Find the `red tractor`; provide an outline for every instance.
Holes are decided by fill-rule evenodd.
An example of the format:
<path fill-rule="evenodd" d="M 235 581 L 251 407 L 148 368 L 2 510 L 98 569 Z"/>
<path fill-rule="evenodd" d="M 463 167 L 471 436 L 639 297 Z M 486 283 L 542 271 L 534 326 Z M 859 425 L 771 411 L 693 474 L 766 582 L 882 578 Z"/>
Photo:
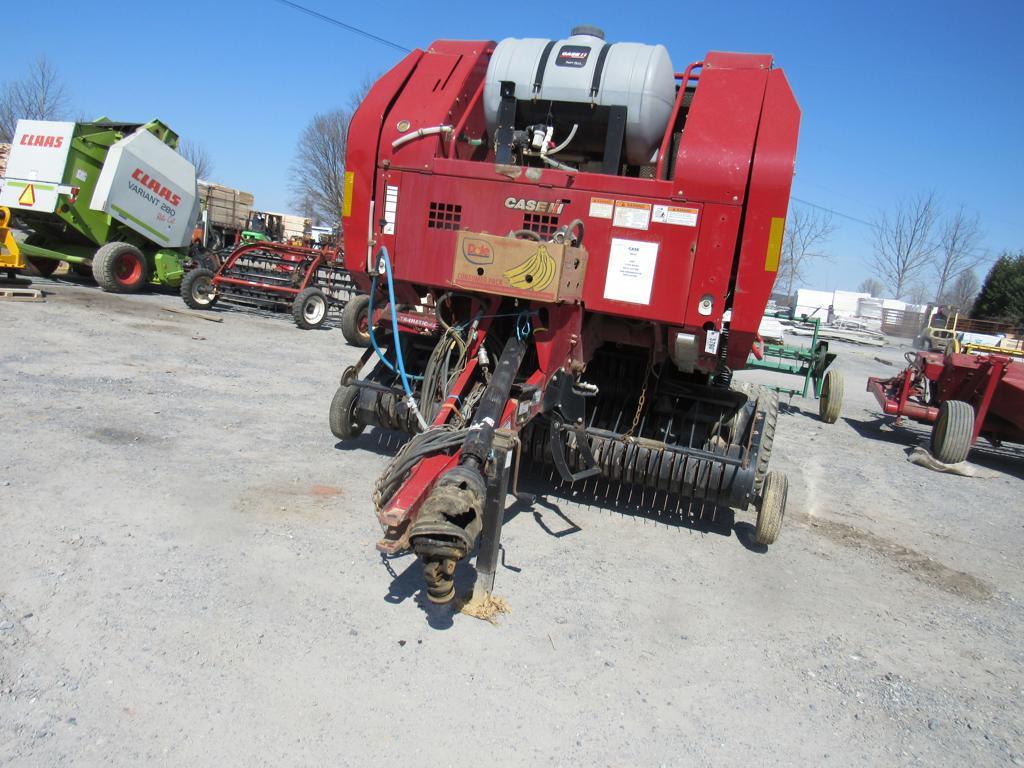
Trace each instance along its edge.
<path fill-rule="evenodd" d="M 600 29 L 578 28 L 565 40 L 441 41 L 411 53 L 375 84 L 352 119 L 348 140 L 343 218 L 346 268 L 371 301 L 371 349 L 344 373 L 329 414 L 333 433 L 343 440 L 356 436 L 369 424 L 412 434 L 378 481 L 374 498 L 384 535 L 377 548 L 388 554 L 412 547 L 422 561 L 430 600 L 451 600 L 455 565 L 481 540 L 477 586 L 491 589 L 510 468 L 521 452 L 551 464 L 567 483 L 596 478 L 687 501 L 686 510 L 757 507 L 756 540 L 773 544 L 780 530 L 788 491 L 785 475 L 767 470 L 778 409 L 776 393 L 732 382 L 732 371 L 744 367 L 775 281 L 794 165 L 800 112 L 786 79 L 769 56 L 714 52 L 676 74 L 664 46 L 606 42 Z"/>

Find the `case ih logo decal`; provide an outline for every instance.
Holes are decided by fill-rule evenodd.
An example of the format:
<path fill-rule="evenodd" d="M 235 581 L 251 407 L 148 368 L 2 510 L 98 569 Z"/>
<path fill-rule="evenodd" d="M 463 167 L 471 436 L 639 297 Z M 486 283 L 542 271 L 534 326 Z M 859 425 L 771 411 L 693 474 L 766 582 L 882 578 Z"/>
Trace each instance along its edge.
<path fill-rule="evenodd" d="M 585 67 L 587 62 L 591 48 L 587 46 L 571 45 L 566 45 L 561 47 L 558 53 L 556 61 L 556 66 L 579 68 Z"/>
<path fill-rule="evenodd" d="M 508 197 L 504 204 L 507 208 L 529 212 L 555 215 L 559 215 L 564 208 L 565 203 L 560 201 L 545 201 Z"/>
<path fill-rule="evenodd" d="M 139 184 L 133 184 L 129 181 L 129 188 L 138 194 L 140 194 L 152 203 L 156 203 L 159 201 L 151 194 L 147 190 L 152 191 L 158 197 L 169 202 L 171 206 L 177 207 L 181 201 L 180 195 L 173 193 L 171 189 L 163 185 L 155 179 L 149 176 L 139 168 L 136 168 L 132 174 L 132 178 Z"/>
<path fill-rule="evenodd" d="M 494 254 L 490 244 L 486 241 L 477 239 L 467 239 L 463 243 L 462 250 L 466 260 L 474 264 L 484 265 L 493 263 L 494 259 Z"/>
<path fill-rule="evenodd" d="M 47 147 L 58 148 L 62 147 L 64 138 L 63 136 L 40 135 L 32 134 L 23 134 L 19 143 L 24 146 Z"/>

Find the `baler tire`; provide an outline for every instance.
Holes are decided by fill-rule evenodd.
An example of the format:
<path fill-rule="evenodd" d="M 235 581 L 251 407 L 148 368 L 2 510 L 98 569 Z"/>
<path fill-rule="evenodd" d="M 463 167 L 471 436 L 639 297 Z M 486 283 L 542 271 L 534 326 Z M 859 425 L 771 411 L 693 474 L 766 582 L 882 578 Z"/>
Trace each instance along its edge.
<path fill-rule="evenodd" d="M 47 278 L 51 276 L 60 266 L 61 262 L 57 260 L 44 257 L 32 256 L 28 256 L 27 259 L 32 268 L 40 277 Z"/>
<path fill-rule="evenodd" d="M 774 544 L 779 536 L 784 518 L 785 510 L 788 494 L 788 478 L 782 472 L 772 471 L 765 476 L 760 497 L 757 515 L 755 535 L 757 543 L 766 546 Z"/>
<path fill-rule="evenodd" d="M 329 413 L 329 423 L 332 434 L 340 440 L 351 439 L 361 434 L 365 426 L 357 421 L 355 417 L 354 409 L 359 396 L 359 388 L 352 385 L 340 385 L 332 400 Z"/>
<path fill-rule="evenodd" d="M 342 312 L 341 325 L 343 336 L 349 344 L 359 347 L 366 347 L 370 346 L 368 309 L 370 300 L 368 295 L 358 294 L 347 302 Z"/>
<path fill-rule="evenodd" d="M 192 309 L 200 310 L 211 309 L 217 302 L 219 298 L 213 290 L 213 285 L 212 281 L 214 274 L 210 269 L 198 268 L 192 270 L 185 275 L 180 286 L 180 294 L 185 304 Z"/>
<path fill-rule="evenodd" d="M 297 295 L 292 305 L 292 312 L 295 323 L 300 329 L 311 330 L 319 328 L 324 324 L 328 311 L 328 301 L 323 291 L 319 287 L 312 286 L 304 289 Z"/>
<path fill-rule="evenodd" d="M 939 461 L 948 464 L 953 464 L 965 461 L 972 445 L 975 422 L 975 411 L 969 403 L 956 400 L 949 400 L 941 403 L 938 418 L 933 427 L 931 437 L 931 447 L 933 456 Z"/>
<path fill-rule="evenodd" d="M 102 290 L 112 293 L 137 293 L 148 283 L 148 270 L 145 256 L 140 249 L 128 243 L 114 241 L 103 245 L 96 251 L 92 261 L 92 269 L 93 277 Z"/>
<path fill-rule="evenodd" d="M 830 369 L 825 372 L 819 403 L 819 416 L 822 422 L 829 424 L 833 424 L 839 419 L 844 392 L 844 381 L 841 374 L 836 370 Z"/>
<path fill-rule="evenodd" d="M 765 415 L 755 471 L 754 492 L 760 493 L 766 476 L 773 446 L 778 417 L 779 403 L 778 392 L 769 388 L 744 382 L 731 384 L 731 389 L 745 393 L 748 398 L 757 399 L 757 404 L 754 416 L 756 418 L 758 411 L 764 411 Z"/>

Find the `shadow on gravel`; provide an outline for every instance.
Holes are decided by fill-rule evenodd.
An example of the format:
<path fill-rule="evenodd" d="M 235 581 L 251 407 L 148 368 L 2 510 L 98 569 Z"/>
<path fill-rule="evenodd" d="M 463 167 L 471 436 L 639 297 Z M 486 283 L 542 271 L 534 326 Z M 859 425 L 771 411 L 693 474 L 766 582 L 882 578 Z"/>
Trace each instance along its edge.
<path fill-rule="evenodd" d="M 909 449 L 918 445 L 926 446 L 930 443 L 931 426 L 907 420 L 899 427 L 892 427 L 892 417 L 887 416 L 869 420 L 858 420 L 843 416 L 843 420 L 862 437 L 872 440 L 904 446 Z M 969 463 L 1020 479 L 1024 479 L 1024 446 L 1011 445 L 993 446 L 981 437 L 971 450 L 968 459 Z"/>
<path fill-rule="evenodd" d="M 380 428 L 375 428 L 370 431 L 364 433 L 353 439 L 338 441 L 334 446 L 336 450 L 344 452 L 357 451 L 368 451 L 381 456 L 392 457 L 404 443 L 408 441 L 409 437 L 406 433 L 388 430 Z"/>

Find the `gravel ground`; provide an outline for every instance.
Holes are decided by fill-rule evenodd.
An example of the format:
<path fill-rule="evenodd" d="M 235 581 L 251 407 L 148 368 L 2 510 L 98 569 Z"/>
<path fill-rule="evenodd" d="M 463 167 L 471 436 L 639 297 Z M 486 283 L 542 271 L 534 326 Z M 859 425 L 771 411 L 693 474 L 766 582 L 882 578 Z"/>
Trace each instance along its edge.
<path fill-rule="evenodd" d="M 46 303 L 0 303 L 0 382 L 6 399 L 0 453 L 0 765 L 283 765 L 462 764 L 472 760 L 499 765 L 1001 765 L 1022 763 L 1022 483 L 1024 454 L 976 450 L 971 459 L 995 475 L 984 479 L 941 475 L 907 463 L 906 452 L 928 432 L 884 427 L 863 382 L 869 374 L 899 370 L 903 348 L 869 349 L 841 345 L 839 367 L 847 377 L 844 416 L 832 427 L 815 420 L 816 403 L 795 399 L 780 419 L 773 464 L 791 477 L 788 516 L 780 541 L 766 553 L 750 543 L 752 513 L 738 513 L 733 527 L 677 525 L 663 515 L 636 514 L 637 499 L 608 500 L 606 487 L 573 499 L 554 494 L 509 512 L 496 591 L 512 608 L 497 626 L 424 603 L 414 557 L 381 562 L 369 492 L 396 443 L 387 433 L 369 432 L 348 445 L 335 442 L 325 417 L 341 369 L 359 356 L 336 329 L 302 333 L 288 319 L 220 311 L 221 324 L 161 310 L 184 307 L 174 295 L 110 296 L 84 285 L 38 281 L 49 293 Z"/>

